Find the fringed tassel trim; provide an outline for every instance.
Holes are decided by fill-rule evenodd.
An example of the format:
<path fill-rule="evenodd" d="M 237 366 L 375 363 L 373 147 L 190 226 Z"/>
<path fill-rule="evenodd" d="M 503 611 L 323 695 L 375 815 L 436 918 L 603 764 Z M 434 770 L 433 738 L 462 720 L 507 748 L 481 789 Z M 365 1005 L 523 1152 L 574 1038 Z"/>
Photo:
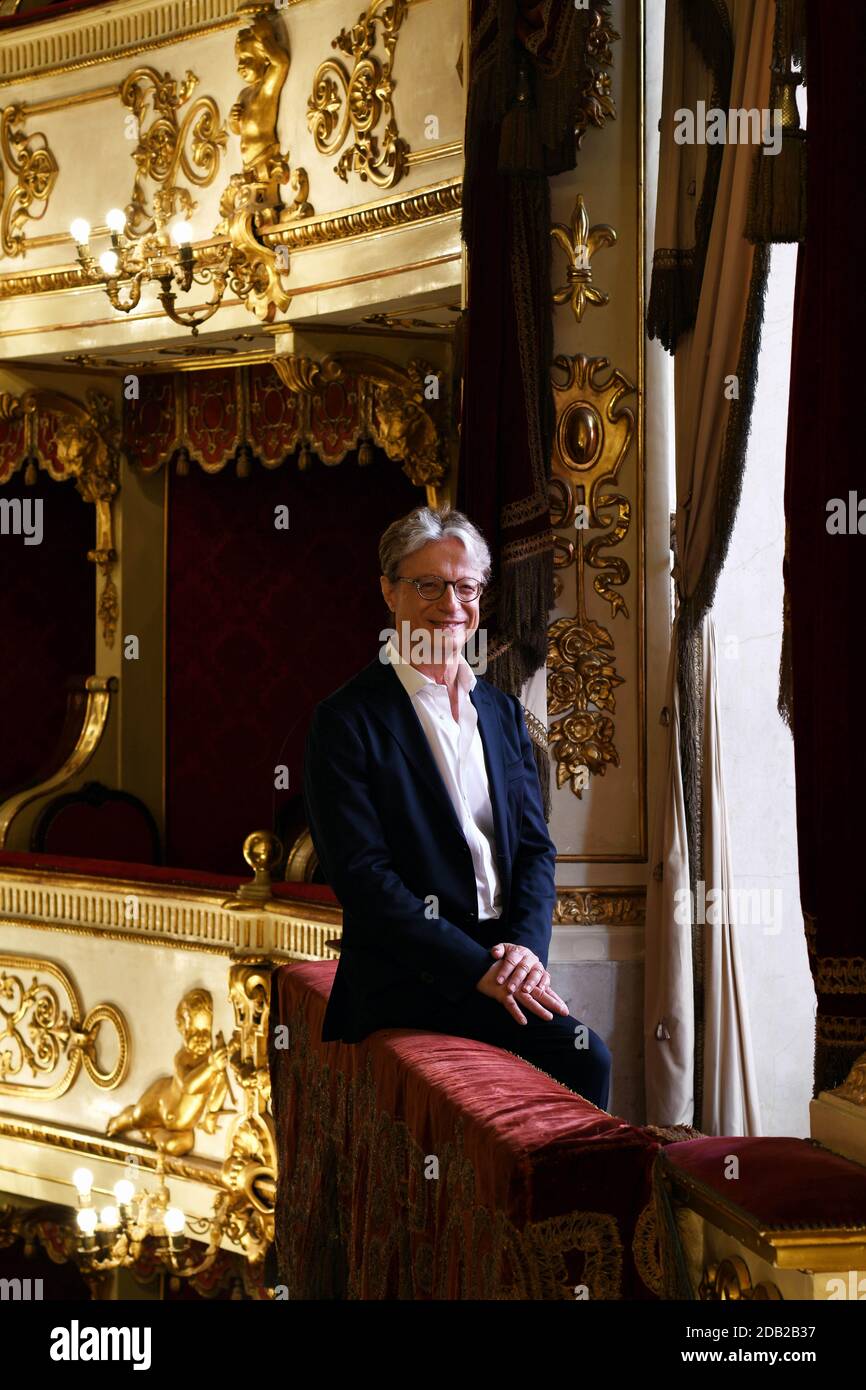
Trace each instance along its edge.
<path fill-rule="evenodd" d="M 693 328 L 696 316 L 697 302 L 695 266 L 695 249 L 681 250 L 664 248 L 656 251 L 653 260 L 651 287 L 646 319 L 646 327 L 649 338 L 658 340 L 668 352 L 673 353 L 680 337 Z"/>

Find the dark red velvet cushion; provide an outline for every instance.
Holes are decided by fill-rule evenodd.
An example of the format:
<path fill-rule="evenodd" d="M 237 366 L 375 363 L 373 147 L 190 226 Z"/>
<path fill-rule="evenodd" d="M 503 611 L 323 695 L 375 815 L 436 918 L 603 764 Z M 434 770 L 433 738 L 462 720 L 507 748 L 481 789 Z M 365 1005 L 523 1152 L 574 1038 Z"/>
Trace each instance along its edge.
<path fill-rule="evenodd" d="M 721 1137 L 707 1137 L 668 1146 L 658 1162 L 668 1164 L 761 1224 L 774 1229 L 797 1229 L 865 1225 L 866 1221 L 866 1168 L 817 1145 L 813 1141 L 792 1137 Z M 732 1154 L 739 1159 L 739 1175 L 735 1178 L 725 1178 Z"/>
<path fill-rule="evenodd" d="M 206 871 L 123 861 L 106 860 L 67 855 L 9 851 L 0 851 L 0 869 L 63 872 L 75 877 L 88 876 L 113 878 L 141 883 L 219 889 L 232 889 L 251 879 L 252 875 L 221 875 Z M 328 905 L 338 905 L 331 888 L 324 885 L 291 882 L 272 884 L 273 895 L 280 899 L 309 901 Z"/>

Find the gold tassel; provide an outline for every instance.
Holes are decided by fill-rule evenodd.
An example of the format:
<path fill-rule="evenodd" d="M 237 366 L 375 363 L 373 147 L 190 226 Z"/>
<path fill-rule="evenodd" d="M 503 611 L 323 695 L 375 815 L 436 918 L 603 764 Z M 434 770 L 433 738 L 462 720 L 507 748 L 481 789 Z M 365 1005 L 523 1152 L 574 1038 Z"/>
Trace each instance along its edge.
<path fill-rule="evenodd" d="M 774 109 L 781 110 L 782 142 L 778 155 L 766 154 L 760 146 L 756 153 L 756 166 L 745 233 L 747 239 L 754 243 L 800 242 L 806 237 L 806 133 L 801 129 L 796 99 L 796 89 L 802 78 L 790 69 L 779 77 L 776 89 Z"/>

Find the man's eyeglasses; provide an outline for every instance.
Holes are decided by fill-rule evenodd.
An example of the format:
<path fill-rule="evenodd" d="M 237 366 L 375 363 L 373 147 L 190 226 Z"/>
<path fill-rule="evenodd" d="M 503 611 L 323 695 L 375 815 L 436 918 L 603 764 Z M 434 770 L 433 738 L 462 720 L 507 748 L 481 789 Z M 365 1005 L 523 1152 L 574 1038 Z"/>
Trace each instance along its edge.
<path fill-rule="evenodd" d="M 420 597 L 426 601 L 436 600 L 443 595 L 447 586 L 452 585 L 459 601 L 468 603 L 476 600 L 486 586 L 479 580 L 465 578 L 454 581 L 449 581 L 437 576 L 433 576 L 414 579 L 398 576 L 396 581 L 410 583 L 415 587 Z"/>

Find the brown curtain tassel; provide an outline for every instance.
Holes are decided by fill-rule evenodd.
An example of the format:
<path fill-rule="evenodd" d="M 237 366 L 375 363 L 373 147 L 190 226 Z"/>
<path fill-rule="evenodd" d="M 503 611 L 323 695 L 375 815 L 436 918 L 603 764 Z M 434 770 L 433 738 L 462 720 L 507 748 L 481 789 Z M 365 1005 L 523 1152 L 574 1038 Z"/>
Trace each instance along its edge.
<path fill-rule="evenodd" d="M 514 104 L 504 115 L 501 126 L 499 154 L 499 170 L 513 174 L 528 174 L 537 173 L 543 169 L 542 145 L 538 112 L 532 98 L 528 71 L 525 59 L 521 59 L 518 69 L 516 98 Z"/>

